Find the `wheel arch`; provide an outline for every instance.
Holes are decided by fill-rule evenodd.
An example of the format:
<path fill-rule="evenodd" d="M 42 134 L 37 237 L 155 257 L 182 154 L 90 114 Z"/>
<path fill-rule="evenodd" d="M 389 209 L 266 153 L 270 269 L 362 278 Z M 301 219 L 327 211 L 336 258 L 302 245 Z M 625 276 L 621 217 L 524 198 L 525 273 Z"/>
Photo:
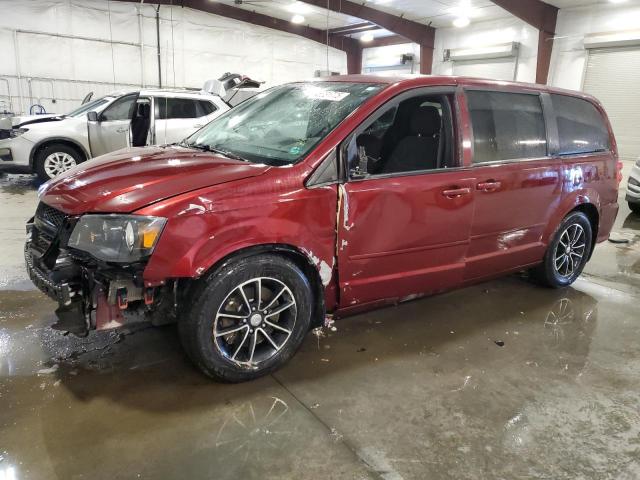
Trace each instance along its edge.
<path fill-rule="evenodd" d="M 91 158 L 89 153 L 85 147 L 79 142 L 67 137 L 49 137 L 36 143 L 31 150 L 29 160 L 29 165 L 33 170 L 36 156 L 37 156 L 38 152 L 52 144 L 62 144 L 75 149 L 84 156 L 84 160 Z"/>
<path fill-rule="evenodd" d="M 228 253 L 215 262 L 200 278 L 206 278 L 216 273 L 230 263 L 253 256 L 263 254 L 273 254 L 284 257 L 291 261 L 300 268 L 310 282 L 315 301 L 313 307 L 313 315 L 311 326 L 314 327 L 322 325 L 326 312 L 325 295 L 324 286 L 318 269 L 312 257 L 301 249 L 293 245 L 280 243 L 270 243 L 250 246 L 241 248 Z"/>
<path fill-rule="evenodd" d="M 588 259 L 590 259 L 593 253 L 596 243 L 596 239 L 598 235 L 599 223 L 600 214 L 596 206 L 592 203 L 581 203 L 573 208 L 567 215 L 573 212 L 581 212 L 585 214 L 589 220 L 591 225 L 592 233 L 592 239 L 591 246 L 589 254 Z"/>

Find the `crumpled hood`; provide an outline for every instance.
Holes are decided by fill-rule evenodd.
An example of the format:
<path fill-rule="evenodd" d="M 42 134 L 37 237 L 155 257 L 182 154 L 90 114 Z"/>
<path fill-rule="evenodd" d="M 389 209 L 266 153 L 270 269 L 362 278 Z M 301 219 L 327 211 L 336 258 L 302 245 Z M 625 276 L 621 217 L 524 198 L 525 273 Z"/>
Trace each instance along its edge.
<path fill-rule="evenodd" d="M 123 149 L 85 162 L 43 185 L 41 192 L 41 200 L 53 207 L 70 214 L 79 214 L 89 212 L 116 213 L 125 213 L 132 212 L 150 204 L 184 193 L 206 187 L 260 175 L 268 170 L 268 166 L 230 159 L 210 153 L 177 147 L 150 147 Z"/>

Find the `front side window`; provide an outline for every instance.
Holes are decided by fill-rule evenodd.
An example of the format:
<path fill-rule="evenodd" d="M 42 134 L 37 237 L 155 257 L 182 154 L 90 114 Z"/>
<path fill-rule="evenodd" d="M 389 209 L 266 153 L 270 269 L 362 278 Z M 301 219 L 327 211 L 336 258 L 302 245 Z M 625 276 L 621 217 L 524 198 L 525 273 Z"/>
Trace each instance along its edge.
<path fill-rule="evenodd" d="M 537 158 L 545 157 L 547 153 L 546 131 L 541 101 L 538 95 L 501 92 L 479 91 L 467 91 L 468 108 L 470 113 L 472 123 L 474 142 L 474 150 L 473 163 L 482 163 L 509 160 Z"/>
<path fill-rule="evenodd" d="M 136 101 L 138 97 L 137 95 L 129 95 L 120 98 L 111 104 L 101 115 L 101 120 L 105 121 L 128 120 L 132 118 L 136 108 Z"/>
<path fill-rule="evenodd" d="M 216 119 L 187 139 L 184 144 L 192 147 L 227 153 L 249 161 L 277 165 L 285 165 L 295 163 L 305 156 L 341 122 L 364 102 L 382 90 L 383 84 L 333 82 L 327 81 L 289 84 L 267 90 L 247 100 Z"/>
<path fill-rule="evenodd" d="M 452 134 L 453 128 L 451 110 L 452 97 L 445 95 L 427 95 L 415 95 L 399 102 L 395 102 L 386 107 L 357 133 L 346 147 L 348 166 L 351 178 L 360 178 L 371 175 L 386 175 L 435 170 L 454 166 L 452 151 Z"/>
<path fill-rule="evenodd" d="M 559 155 L 568 155 L 605 151 L 610 148 L 609 139 L 609 133 L 603 117 L 592 103 L 579 98 L 564 95 L 552 94 L 551 99 L 557 121 L 559 138 Z"/>

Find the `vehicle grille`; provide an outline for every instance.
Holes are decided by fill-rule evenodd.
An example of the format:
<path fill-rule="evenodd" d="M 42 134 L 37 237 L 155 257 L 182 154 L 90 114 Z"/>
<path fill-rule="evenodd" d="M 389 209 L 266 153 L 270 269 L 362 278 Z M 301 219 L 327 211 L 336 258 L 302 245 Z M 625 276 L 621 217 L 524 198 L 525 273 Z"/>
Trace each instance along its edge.
<path fill-rule="evenodd" d="M 65 213 L 60 211 L 41 202 L 38 206 L 36 212 L 36 218 L 40 221 L 36 225 L 32 232 L 32 245 L 38 252 L 43 253 L 47 251 L 62 227 L 66 217 Z"/>
<path fill-rule="evenodd" d="M 61 227 L 67 215 L 60 211 L 41 202 L 40 202 L 37 208 L 36 212 L 36 216 L 47 223 L 51 225 L 55 226 L 56 232 Z"/>

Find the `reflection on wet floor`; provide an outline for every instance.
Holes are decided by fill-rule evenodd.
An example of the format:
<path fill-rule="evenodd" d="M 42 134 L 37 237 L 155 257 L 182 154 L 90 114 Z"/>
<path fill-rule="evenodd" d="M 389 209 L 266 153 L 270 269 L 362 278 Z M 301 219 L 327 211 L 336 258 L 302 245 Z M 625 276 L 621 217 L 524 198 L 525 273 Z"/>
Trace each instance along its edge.
<path fill-rule="evenodd" d="M 266 378 L 240 385 L 212 384 L 185 359 L 173 326 L 96 333 L 82 340 L 47 328 L 53 321 L 54 304 L 32 289 L 16 291 L 24 273 L 15 257 L 2 260 L 0 278 L 9 280 L 0 291 L 0 479 L 80 478 L 351 479 L 606 478 L 625 479 L 640 478 L 640 361 L 638 301 L 638 221 L 623 210 L 615 231 L 629 237 L 629 243 L 599 245 L 589 270 L 571 289 L 553 290 L 536 287 L 519 275 L 335 322 L 337 330 L 308 335 L 301 350 L 285 368 Z M 6 192 L 0 183 L 0 199 L 10 206 L 6 248 L 22 247 L 21 217 L 30 216 L 37 202 L 32 186 L 25 186 L 25 194 Z"/>

